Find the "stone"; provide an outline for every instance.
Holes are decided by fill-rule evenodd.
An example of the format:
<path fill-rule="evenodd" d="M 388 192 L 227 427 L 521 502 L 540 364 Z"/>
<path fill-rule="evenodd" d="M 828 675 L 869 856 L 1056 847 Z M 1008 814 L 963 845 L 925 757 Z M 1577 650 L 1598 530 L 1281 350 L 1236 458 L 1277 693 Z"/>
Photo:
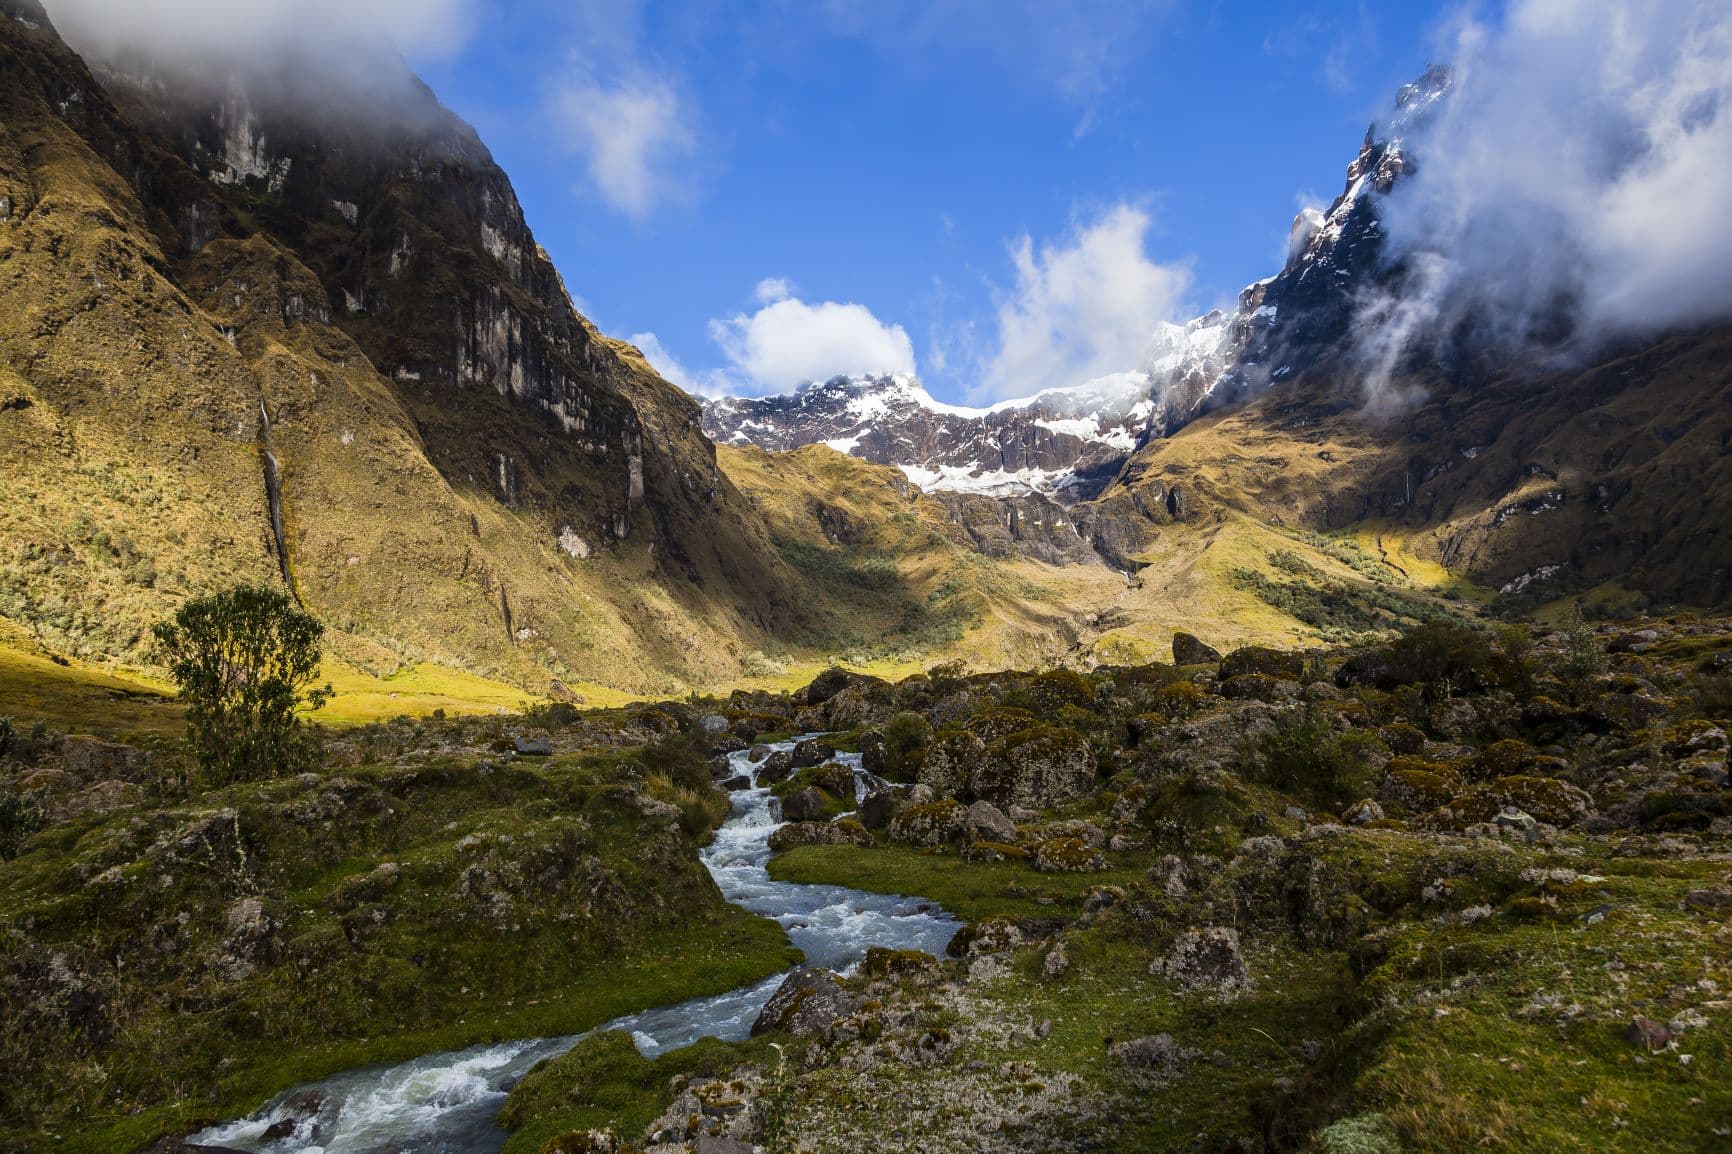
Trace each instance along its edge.
<path fill-rule="evenodd" d="M 1376 821 L 1384 820 L 1385 816 L 1382 806 L 1372 799 L 1365 799 L 1351 805 L 1343 814 L 1343 821 L 1349 825 L 1364 825 Z"/>
<path fill-rule="evenodd" d="M 754 764 L 761 763 L 771 755 L 773 751 L 769 745 L 762 743 L 758 743 L 751 746 L 748 754 L 749 758 Z"/>
<path fill-rule="evenodd" d="M 1222 659 L 1218 675 L 1221 683 L 1243 675 L 1258 674 L 1281 680 L 1300 681 L 1304 673 L 1304 658 L 1302 654 L 1259 646 L 1247 646 L 1234 651 Z"/>
<path fill-rule="evenodd" d="M 1671 1043 L 1671 1033 L 1666 1026 L 1645 1017 L 1635 1017 L 1624 1031 L 1624 1040 L 1634 1048 L 1650 1052 L 1662 1051 Z"/>
<path fill-rule="evenodd" d="M 1164 973 L 1188 990 L 1210 990 L 1231 997 L 1248 992 L 1252 986 L 1252 979 L 1242 954 L 1237 931 L 1227 927 L 1212 927 L 1181 934 L 1164 960 L 1156 960 L 1150 971 Z"/>
<path fill-rule="evenodd" d="M 955 801 L 949 799 L 932 803 L 906 806 L 898 812 L 889 824 L 889 836 L 891 841 L 903 844 L 930 846 L 961 838 L 967 824 L 967 808 Z"/>
<path fill-rule="evenodd" d="M 1043 960 L 1042 969 L 1044 976 L 1049 979 L 1054 979 L 1062 976 L 1070 970 L 1071 964 L 1064 943 L 1060 941 L 1055 943 L 1047 952 Z"/>
<path fill-rule="evenodd" d="M 546 757 L 551 755 L 553 751 L 549 740 L 545 738 L 529 738 L 519 737 L 514 739 L 513 746 L 516 755 L 526 757 Z"/>
<path fill-rule="evenodd" d="M 843 669 L 832 667 L 821 672 L 805 689 L 802 695 L 806 705 L 811 706 L 822 705 L 849 686 L 864 679 Z"/>
<path fill-rule="evenodd" d="M 770 754 L 758 770 L 757 779 L 760 785 L 774 785 L 787 779 L 794 770 L 793 754 L 788 751 L 777 751 Z"/>
<path fill-rule="evenodd" d="M 797 743 L 792 754 L 792 764 L 795 769 L 816 767 L 834 758 L 837 753 L 833 745 L 818 739 L 808 739 Z"/>
<path fill-rule="evenodd" d="M 1108 868 L 1108 864 L 1099 849 L 1076 837 L 1059 837 L 1045 839 L 1036 846 L 1034 862 L 1036 869 L 1041 872 L 1064 872 L 1073 873 L 1102 871 Z"/>
<path fill-rule="evenodd" d="M 707 737 L 716 738 L 729 732 L 729 722 L 727 718 L 718 714 L 708 714 L 699 718 L 697 723 L 700 729 Z"/>
<path fill-rule="evenodd" d="M 1020 920 L 1009 915 L 994 915 L 977 922 L 967 924 L 954 935 L 946 948 L 947 955 L 956 958 L 972 958 L 1014 950 L 1028 943 L 1029 937 Z"/>
<path fill-rule="evenodd" d="M 1518 808 L 1512 807 L 1503 808 L 1491 819 L 1495 825 L 1505 828 L 1518 830 L 1524 832 L 1534 830 L 1538 824 L 1537 820 Z"/>
<path fill-rule="evenodd" d="M 1063 805 L 1086 795 L 1094 786 L 1096 775 L 1095 754 L 1087 739 L 1074 730 L 1040 727 L 997 740 L 988 747 L 988 762 L 974 775 L 972 794 L 1005 810 L 1012 805 L 1040 809 Z"/>
<path fill-rule="evenodd" d="M 960 731 L 943 735 L 930 742 L 924 752 L 917 774 L 917 781 L 931 789 L 935 796 L 954 796 L 968 790 L 974 778 L 987 765 L 986 743 L 974 732 Z"/>
<path fill-rule="evenodd" d="M 767 1032 L 778 1030 L 802 1037 L 819 1034 L 854 1010 L 853 998 L 839 985 L 836 974 L 826 969 L 802 966 L 790 972 L 766 1004 L 751 1028 L 751 1035 L 755 1037 Z"/>
<path fill-rule="evenodd" d="M 1015 841 L 1018 829 L 1003 812 L 989 802 L 977 800 L 967 808 L 965 829 L 968 834 L 983 840 L 1009 843 Z"/>
<path fill-rule="evenodd" d="M 1127 1067 L 1135 1070 L 1168 1072 L 1176 1069 L 1188 1059 L 1189 1055 L 1169 1034 L 1162 1034 L 1116 1043 L 1110 1047 L 1110 1052 L 1114 1058 Z"/>
<path fill-rule="evenodd" d="M 1106 844 L 1106 833 L 1098 826 L 1085 820 L 1071 819 L 1048 823 L 1042 830 L 1042 838 L 1074 838 L 1083 842 L 1091 849 L 1100 849 Z"/>
<path fill-rule="evenodd" d="M 872 837 L 858 822 L 844 820 L 835 822 L 825 821 L 792 821 L 772 833 L 767 843 L 772 852 L 779 853 L 805 845 L 856 845 L 869 847 L 874 844 Z"/>
<path fill-rule="evenodd" d="M 701 1133 L 696 1141 L 694 1154 L 754 1154 L 755 1147 L 750 1143 L 737 1139 L 712 1135 L 708 1133 Z"/>
<path fill-rule="evenodd" d="M 1221 660 L 1220 652 L 1189 633 L 1180 631 L 1175 633 L 1172 642 L 1172 652 L 1175 666 L 1184 666 L 1213 663 Z"/>
<path fill-rule="evenodd" d="M 746 790 L 751 788 L 751 782 L 749 777 L 745 775 L 736 775 L 720 782 L 720 788 L 730 792 L 737 792 Z"/>
<path fill-rule="evenodd" d="M 877 789 L 868 793 L 859 806 L 858 818 L 863 827 L 870 830 L 887 828 L 890 823 L 902 806 L 903 802 L 894 791 L 887 789 Z"/>
<path fill-rule="evenodd" d="M 1114 885 L 1106 885 L 1093 887 L 1085 897 L 1083 904 L 1083 912 L 1088 915 L 1096 915 L 1122 902 L 1127 894 L 1122 887 Z"/>
<path fill-rule="evenodd" d="M 814 787 L 808 787 L 785 794 L 780 800 L 781 812 L 785 821 L 794 822 L 813 822 L 822 820 L 828 799 L 824 792 Z"/>
<path fill-rule="evenodd" d="M 1690 908 L 1714 911 L 1732 909 L 1732 890 L 1724 889 L 1700 889 L 1687 892 L 1683 903 Z"/>

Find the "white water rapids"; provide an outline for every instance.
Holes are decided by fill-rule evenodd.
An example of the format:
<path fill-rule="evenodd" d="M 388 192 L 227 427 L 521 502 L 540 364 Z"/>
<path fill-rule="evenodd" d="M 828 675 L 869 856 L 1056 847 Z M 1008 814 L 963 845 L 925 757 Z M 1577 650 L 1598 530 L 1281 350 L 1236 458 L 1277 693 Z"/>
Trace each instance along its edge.
<path fill-rule="evenodd" d="M 640 1052 L 650 1058 L 711 1035 L 725 1040 L 745 1039 L 760 1010 L 783 979 L 780 974 L 748 987 L 617 1018 L 581 1035 L 526 1040 L 429 1055 L 402 1064 L 358 1069 L 282 1094 L 250 1117 L 203 1130 L 190 1142 L 266 1154 L 494 1154 L 508 1136 L 494 1121 L 511 1087 L 537 1062 L 565 1053 L 591 1033 L 616 1029 L 629 1030 Z M 781 824 L 768 790 L 756 785 L 756 768 L 745 751 L 729 755 L 732 771 L 751 776 L 753 787 L 735 794 L 732 813 L 700 855 L 727 900 L 780 923 L 811 964 L 844 971 L 858 962 L 872 945 L 940 954 L 961 923 L 934 904 L 918 899 L 872 894 L 836 886 L 803 885 L 773 881 L 767 874 L 768 837 Z M 859 789 L 864 781 L 858 755 L 842 754 L 835 759 L 851 766 Z M 772 750 L 791 750 L 795 742 L 773 744 Z"/>

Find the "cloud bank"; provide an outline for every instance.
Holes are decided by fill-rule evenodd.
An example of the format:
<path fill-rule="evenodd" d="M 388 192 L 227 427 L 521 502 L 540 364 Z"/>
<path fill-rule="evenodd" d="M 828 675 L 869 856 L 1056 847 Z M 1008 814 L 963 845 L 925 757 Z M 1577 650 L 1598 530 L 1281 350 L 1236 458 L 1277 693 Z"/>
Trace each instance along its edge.
<path fill-rule="evenodd" d="M 57 28 L 76 50 L 105 60 L 130 51 L 160 62 L 194 65 L 215 63 L 232 64 L 278 56 L 291 47 L 313 49 L 351 43 L 385 44 L 410 57 L 440 56 L 462 46 L 471 28 L 471 0 L 244 0 L 46 0 L 43 4 Z"/>
<path fill-rule="evenodd" d="M 1148 258 L 1145 242 L 1153 221 L 1144 210 L 1122 203 L 1076 229 L 1063 243 L 1038 247 L 1025 235 L 1011 249 L 1016 276 L 1015 287 L 1001 298 L 997 312 L 997 350 L 987 359 L 975 397 L 1003 398 L 1024 395 L 1135 368 L 1157 324 L 1183 315 L 1192 280 L 1189 264 L 1161 264 Z"/>
<path fill-rule="evenodd" d="M 736 373 L 757 390 L 786 391 L 809 381 L 835 376 L 885 372 L 914 374 L 917 366 L 911 340 L 901 325 L 883 323 L 863 304 L 827 301 L 814 304 L 784 295 L 763 305 L 754 312 L 711 321 L 710 336 L 721 348 Z M 765 281 L 759 287 L 760 298 L 768 288 L 783 292 L 786 282 Z"/>
<path fill-rule="evenodd" d="M 1714 0 L 1517 0 L 1500 24 L 1464 21 L 1454 35 L 1455 88 L 1433 117 L 1404 143 L 1418 165 L 1382 206 L 1390 253 L 1405 264 L 1400 292 L 1364 301 L 1360 340 L 1374 389 L 1437 336 L 1469 326 L 1477 337 L 1507 346 L 1585 344 L 1688 325 L 1732 313 L 1732 13 Z"/>

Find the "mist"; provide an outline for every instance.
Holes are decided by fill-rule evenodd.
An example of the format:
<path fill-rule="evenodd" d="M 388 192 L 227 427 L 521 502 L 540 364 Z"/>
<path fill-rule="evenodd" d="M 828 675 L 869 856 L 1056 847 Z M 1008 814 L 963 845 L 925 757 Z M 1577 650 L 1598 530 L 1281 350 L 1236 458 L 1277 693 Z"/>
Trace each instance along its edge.
<path fill-rule="evenodd" d="M 1374 404 L 1398 400 L 1388 385 L 1407 358 L 1439 352 L 1438 341 L 1464 330 L 1493 347 L 1582 352 L 1611 341 L 1683 327 L 1732 314 L 1732 16 L 1725 3 L 1680 0 L 1515 0 L 1501 23 L 1461 22 L 1451 35 L 1452 92 L 1401 144 L 1414 167 L 1381 205 L 1387 256 L 1400 271 L 1393 288 L 1361 299 L 1356 339 Z"/>
<path fill-rule="evenodd" d="M 370 101 L 385 106 L 374 111 L 393 116 L 420 102 L 419 84 L 406 61 L 437 58 L 459 50 L 469 33 L 473 14 L 471 0 L 41 0 L 62 37 L 91 64 L 126 73 L 147 73 L 173 82 L 175 89 L 204 86 L 216 91 L 241 78 L 254 100 L 286 99 L 329 112 L 340 106 L 364 114 Z"/>

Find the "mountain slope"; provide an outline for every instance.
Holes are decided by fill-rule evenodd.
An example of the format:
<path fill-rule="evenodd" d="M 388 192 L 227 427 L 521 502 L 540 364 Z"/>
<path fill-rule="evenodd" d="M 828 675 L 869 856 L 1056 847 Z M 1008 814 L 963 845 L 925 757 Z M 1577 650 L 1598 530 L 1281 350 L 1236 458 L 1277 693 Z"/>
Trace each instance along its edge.
<path fill-rule="evenodd" d="M 580 317 L 525 225 L 508 183 L 467 128 L 430 101 L 402 136 L 308 128 L 232 94 L 215 104 L 151 99 L 163 86 L 112 76 L 101 84 L 61 42 L 32 0 L 7 0 L 0 42 L 7 79 L 0 111 L 0 421 L 0 612 L 61 650 L 141 659 L 150 622 L 188 593 L 239 578 L 269 580 L 286 571 L 302 601 L 338 629 L 337 649 L 371 668 L 427 658 L 543 687 L 548 675 L 652 690 L 737 670 L 740 657 L 801 618 L 798 576 L 772 550 L 762 524 L 717 467 L 692 401 Z"/>

